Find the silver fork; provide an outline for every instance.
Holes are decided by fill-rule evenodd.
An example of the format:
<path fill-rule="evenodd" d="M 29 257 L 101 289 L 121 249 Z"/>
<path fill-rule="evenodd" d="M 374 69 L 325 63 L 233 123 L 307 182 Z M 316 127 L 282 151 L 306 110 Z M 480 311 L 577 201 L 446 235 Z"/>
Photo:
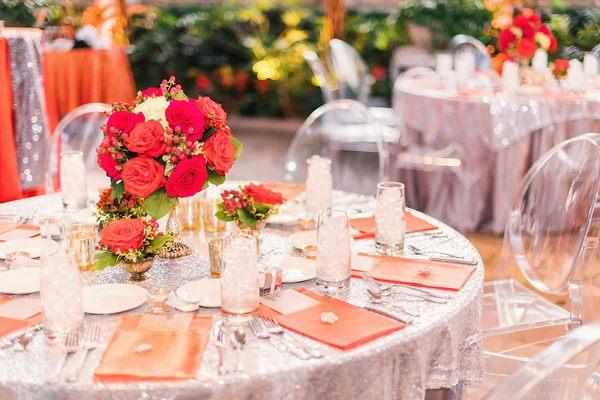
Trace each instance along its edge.
<path fill-rule="evenodd" d="M 255 337 L 267 340 L 275 349 L 279 351 L 284 350 L 300 359 L 306 360 L 310 358 L 310 355 L 300 349 L 293 346 L 292 344 L 285 341 L 277 336 L 272 335 L 269 331 L 267 326 L 265 320 L 261 318 L 255 318 L 250 321 L 250 327 Z M 275 340 L 279 345 L 278 347 L 273 341 L 269 340 L 271 339 Z"/>
<path fill-rule="evenodd" d="M 388 291 L 396 289 L 415 291 L 428 296 L 440 299 L 447 300 L 452 299 L 452 295 L 445 295 L 431 292 L 427 290 L 420 288 L 416 286 L 397 284 L 383 283 L 377 281 L 368 274 L 366 273 L 362 273 L 361 276 L 365 281 L 371 282 L 374 286 L 378 287 L 382 291 Z"/>
<path fill-rule="evenodd" d="M 323 357 L 322 353 L 316 349 L 308 345 L 304 345 L 297 340 L 282 327 L 278 323 L 268 312 L 262 312 L 261 315 L 266 323 L 269 332 L 278 335 L 285 335 L 298 347 L 312 358 L 319 358 Z"/>
<path fill-rule="evenodd" d="M 62 377 L 67 363 L 67 359 L 69 355 L 74 353 L 79 350 L 79 334 L 72 332 L 68 333 L 65 339 L 65 351 L 64 356 L 60 365 L 59 371 L 57 375 L 56 374 L 52 380 L 54 382 L 58 381 Z"/>
<path fill-rule="evenodd" d="M 433 297 L 427 294 L 422 294 L 418 292 L 404 291 L 398 291 L 399 296 L 408 296 L 407 300 L 410 301 L 421 300 L 433 303 L 440 304 L 446 304 L 448 300 L 439 298 Z M 370 289 L 384 297 L 392 295 L 392 289 L 397 288 L 396 286 L 386 288 L 382 288 L 378 283 L 373 281 L 373 279 L 369 277 L 369 279 L 363 278 L 364 282 Z"/>
<path fill-rule="evenodd" d="M 77 380 L 80 371 L 90 351 L 96 348 L 100 345 L 100 328 L 99 324 L 95 323 L 88 327 L 81 341 L 80 346 L 72 361 L 72 367 L 68 372 L 65 379 L 69 382 Z"/>

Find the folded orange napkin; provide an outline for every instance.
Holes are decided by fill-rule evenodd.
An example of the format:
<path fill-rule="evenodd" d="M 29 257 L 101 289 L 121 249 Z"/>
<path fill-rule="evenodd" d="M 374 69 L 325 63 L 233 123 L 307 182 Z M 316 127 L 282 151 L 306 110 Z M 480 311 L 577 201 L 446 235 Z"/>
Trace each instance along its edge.
<path fill-rule="evenodd" d="M 195 377 L 205 349 L 210 337 L 210 332 L 212 325 L 212 315 L 195 315 L 188 329 L 184 330 L 165 330 L 136 328 L 141 316 L 129 316 L 123 317 L 121 324 L 114 334 L 95 372 L 95 380 L 103 382 L 124 382 L 178 380 L 191 379 Z M 136 352 L 135 349 L 144 344 L 152 346 L 149 350 Z"/>
<path fill-rule="evenodd" d="M 39 235 L 39 227 L 35 226 L 28 225 L 24 225 L 17 223 L 4 221 L 0 221 L 0 241 L 12 240 L 14 239 L 27 238 Z"/>
<path fill-rule="evenodd" d="M 360 232 L 352 237 L 356 239 L 370 238 L 375 236 L 376 232 L 376 223 L 374 217 L 365 217 L 361 218 L 354 218 L 350 219 L 350 223 L 351 227 Z M 406 233 L 414 233 L 437 229 L 438 227 L 427 222 L 422 219 L 415 216 L 409 212 L 405 212 L 406 229 Z"/>
<path fill-rule="evenodd" d="M 285 201 L 291 200 L 297 196 L 305 190 L 305 185 L 294 184 L 281 182 L 263 182 L 262 185 L 275 192 L 280 193 Z"/>
<path fill-rule="evenodd" d="M 35 324 L 38 324 L 42 322 L 43 318 L 41 312 L 24 320 L 15 319 L 0 316 L 0 338 L 13 333 L 19 330 L 25 329 Z M 0 296 L 0 304 L 10 301 L 12 297 L 6 296 Z"/>
<path fill-rule="evenodd" d="M 377 256 L 365 254 L 360 254 L 363 256 L 372 257 L 378 259 L 378 261 L 373 268 L 367 273 L 372 277 L 377 280 L 441 289 L 453 290 L 456 291 L 461 289 L 476 269 L 476 266 L 430 261 L 388 256 Z M 364 271 L 352 270 L 351 275 L 358 278 Z"/>
<path fill-rule="evenodd" d="M 319 301 L 320 303 L 300 311 L 283 315 L 263 305 L 260 307 L 268 312 L 283 326 L 291 330 L 327 344 L 345 350 L 351 349 L 362 344 L 403 328 L 405 325 L 399 322 L 381 315 L 360 308 L 339 300 L 319 295 L 309 290 L 299 289 L 300 292 Z M 333 324 L 321 322 L 321 316 L 322 312 L 333 312 L 340 318 Z"/>

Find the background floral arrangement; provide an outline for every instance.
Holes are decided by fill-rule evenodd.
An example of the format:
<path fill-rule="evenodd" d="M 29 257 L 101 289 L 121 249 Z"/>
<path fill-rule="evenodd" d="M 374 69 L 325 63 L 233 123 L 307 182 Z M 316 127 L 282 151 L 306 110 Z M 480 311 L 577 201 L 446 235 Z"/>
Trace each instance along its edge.
<path fill-rule="evenodd" d="M 266 220 L 269 216 L 278 212 L 278 210 L 275 206 L 284 203 L 281 193 L 275 192 L 262 185 L 250 184 L 242 187 L 238 190 L 225 190 L 221 195 L 222 201 L 217 204 L 217 208 L 216 217 L 223 221 L 236 221 L 237 223 L 250 228 L 254 228 L 261 221 Z"/>
<path fill-rule="evenodd" d="M 98 149 L 98 163 L 111 179 L 111 199 L 119 199 L 126 194 L 127 206 L 130 202 L 143 209 L 144 213 L 158 219 L 167 214 L 176 204 L 178 198 L 192 196 L 207 187 L 209 183 L 219 185 L 225 181 L 225 175 L 239 156 L 242 148 L 241 144 L 231 133 L 227 123 L 226 113 L 219 104 L 206 97 L 188 99 L 172 76 L 168 81 L 164 79 L 158 88 L 152 87 L 140 92 L 132 104 L 115 104 L 103 129 L 104 138 Z M 104 207 L 101 211 L 106 214 L 111 208 Z"/>
<path fill-rule="evenodd" d="M 153 218 L 125 218 L 113 221 L 104 226 L 101 232 L 98 251 L 95 256 L 95 269 L 101 269 L 119 264 L 120 262 L 133 263 L 148 259 L 154 257 L 161 248 L 171 239 L 169 235 L 158 231 L 158 222 Z"/>

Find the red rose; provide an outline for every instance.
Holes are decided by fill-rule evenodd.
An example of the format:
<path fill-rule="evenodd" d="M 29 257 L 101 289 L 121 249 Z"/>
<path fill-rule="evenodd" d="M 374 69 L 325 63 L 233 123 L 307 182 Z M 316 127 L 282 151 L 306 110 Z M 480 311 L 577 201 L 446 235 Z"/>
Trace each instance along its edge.
<path fill-rule="evenodd" d="M 550 44 L 548 50 L 551 53 L 555 52 L 557 48 L 557 41 L 554 35 L 550 35 Z"/>
<path fill-rule="evenodd" d="M 137 157 L 127 161 L 123 166 L 122 177 L 126 191 L 135 196 L 140 197 L 146 197 L 164 185 L 164 167 L 152 158 L 144 157 Z"/>
<path fill-rule="evenodd" d="M 518 27 L 521 28 L 529 27 L 531 25 L 530 22 L 529 18 L 522 14 L 520 15 L 519 15 L 514 18 L 513 25 Z"/>
<path fill-rule="evenodd" d="M 529 18 L 529 22 L 535 25 L 537 25 L 541 24 L 541 18 L 540 14 L 533 13 Z"/>
<path fill-rule="evenodd" d="M 527 26 L 522 28 L 522 34 L 523 38 L 533 38 L 535 35 L 536 31 L 533 27 L 529 26 Z"/>
<path fill-rule="evenodd" d="M 144 239 L 145 222 L 140 218 L 132 219 L 124 218 L 117 221 L 111 222 L 102 229 L 101 234 L 100 244 L 109 248 L 114 253 L 120 252 L 123 253 L 132 250 L 137 250 L 142 246 Z"/>
<path fill-rule="evenodd" d="M 223 175 L 227 173 L 231 168 L 234 162 L 234 158 L 236 150 L 231 138 L 231 134 L 227 131 L 221 130 L 207 139 L 203 145 L 203 151 L 209 164 L 218 174 Z"/>
<path fill-rule="evenodd" d="M 536 45 L 534 40 L 525 38 L 519 41 L 516 46 L 516 50 L 520 57 L 528 59 L 534 56 L 537 49 L 537 45 Z"/>
<path fill-rule="evenodd" d="M 506 30 L 503 30 L 498 41 L 498 46 L 501 51 L 506 51 L 510 46 L 516 39 L 516 36 L 508 29 L 504 29 Z"/>
<path fill-rule="evenodd" d="M 163 94 L 161 89 L 157 87 L 150 87 L 140 92 L 143 98 L 145 98 L 149 97 L 162 96 Z"/>
<path fill-rule="evenodd" d="M 188 139 L 192 141 L 200 140 L 204 133 L 207 123 L 206 119 L 202 113 L 198 110 L 193 101 L 181 100 L 172 100 L 166 110 L 166 118 L 171 128 L 174 129 L 179 126 L 184 134 L 186 134 Z"/>
<path fill-rule="evenodd" d="M 545 34 L 549 36 L 551 35 L 551 32 L 549 28 L 545 24 L 542 24 L 538 27 L 538 31 Z"/>
<path fill-rule="evenodd" d="M 117 181 L 121 179 L 121 172 L 116 168 L 119 164 L 113 157 L 110 152 L 98 153 L 98 164 L 106 173 L 112 180 Z"/>
<path fill-rule="evenodd" d="M 568 70 L 570 66 L 569 60 L 563 59 L 555 59 L 553 67 L 553 74 L 557 77 L 561 77 L 567 74 Z"/>
<path fill-rule="evenodd" d="M 198 156 L 191 158 L 187 158 L 180 161 L 173 170 L 166 182 L 166 193 L 172 197 L 189 197 L 201 191 L 208 177 L 208 172 L 206 166 L 206 159 L 202 156 Z"/>
<path fill-rule="evenodd" d="M 143 113 L 133 113 L 128 111 L 124 111 L 120 110 L 112 113 L 109 117 L 106 125 L 107 133 L 111 134 L 117 131 L 122 131 L 127 133 L 131 132 L 136 124 L 145 120 Z"/>
<path fill-rule="evenodd" d="M 138 123 L 125 139 L 125 145 L 129 151 L 135 152 L 141 155 L 146 155 L 152 157 L 159 157 L 165 152 L 166 144 L 163 140 L 164 130 L 161 124 L 155 120 L 151 120 L 146 122 Z"/>
<path fill-rule="evenodd" d="M 215 102 L 208 97 L 199 96 L 196 103 L 198 108 L 205 116 L 209 124 L 218 129 L 227 126 L 227 115 L 220 104 Z"/>
<path fill-rule="evenodd" d="M 261 203 L 274 205 L 283 203 L 283 198 L 281 193 L 275 192 L 269 189 L 262 185 L 249 184 L 242 188 L 242 189 L 245 194 L 256 201 Z"/>

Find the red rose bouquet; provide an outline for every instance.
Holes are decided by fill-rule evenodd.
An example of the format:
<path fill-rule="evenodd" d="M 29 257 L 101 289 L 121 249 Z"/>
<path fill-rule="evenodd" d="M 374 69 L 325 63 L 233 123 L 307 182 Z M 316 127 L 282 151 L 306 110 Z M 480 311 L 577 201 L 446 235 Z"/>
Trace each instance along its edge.
<path fill-rule="evenodd" d="M 238 190 L 225 190 L 221 196 L 223 200 L 216 205 L 218 210 L 215 215 L 219 219 L 225 221 L 235 221 L 240 225 L 252 228 L 256 227 L 257 223 L 266 219 L 271 215 L 279 211 L 275 206 L 284 203 L 282 195 L 269 189 L 261 185 L 249 184 L 242 187 Z"/>
<path fill-rule="evenodd" d="M 535 54 L 539 47 L 546 51 L 551 53 L 556 51 L 557 45 L 556 39 L 552 34 L 549 28 L 541 20 L 541 16 L 530 9 L 525 8 L 520 14 L 513 18 L 511 25 L 501 31 L 497 45 L 498 49 L 503 53 L 502 61 L 509 61 L 524 60 L 528 62 Z"/>
<path fill-rule="evenodd" d="M 167 214 L 176 204 L 178 198 L 192 196 L 207 187 L 209 183 L 219 185 L 225 181 L 225 176 L 241 153 L 241 144 L 231 133 L 227 123 L 226 113 L 219 104 L 206 97 L 190 100 L 172 78 L 163 81 L 159 88 L 150 88 L 140 92 L 132 104 L 117 103 L 109 113 L 107 123 L 103 128 L 104 138 L 98 149 L 98 163 L 111 179 L 111 199 L 118 199 L 127 193 L 127 201 L 117 201 L 119 205 L 129 204 L 131 199 L 147 214 L 157 219 Z"/>
<path fill-rule="evenodd" d="M 167 243 L 170 239 L 169 235 L 158 232 L 158 224 L 154 218 L 124 218 L 109 223 L 102 229 L 98 248 L 100 251 L 96 253 L 96 268 L 99 269 L 119 264 L 121 262 L 130 263 L 134 263 L 154 257 L 160 248 Z"/>
<path fill-rule="evenodd" d="M 570 65 L 570 64 L 569 60 L 565 59 L 555 59 L 553 64 L 552 71 L 552 72 L 556 79 L 560 79 L 565 77 L 567 75 Z"/>

